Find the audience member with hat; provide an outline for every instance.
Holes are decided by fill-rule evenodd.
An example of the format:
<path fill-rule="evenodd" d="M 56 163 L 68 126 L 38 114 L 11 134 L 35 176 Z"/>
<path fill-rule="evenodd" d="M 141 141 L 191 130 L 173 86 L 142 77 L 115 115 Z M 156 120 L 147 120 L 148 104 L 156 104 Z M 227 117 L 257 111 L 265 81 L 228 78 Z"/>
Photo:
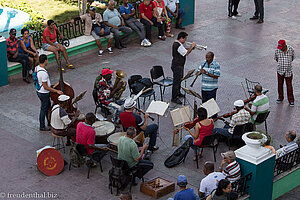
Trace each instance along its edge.
<path fill-rule="evenodd" d="M 194 193 L 194 190 L 191 188 L 187 188 L 187 183 L 188 185 L 187 179 L 185 175 L 179 175 L 177 179 L 177 185 L 178 185 L 180 190 L 179 192 L 175 194 L 174 199 L 172 198 L 167 199 L 169 200 L 194 200 L 198 199 Z"/>
<path fill-rule="evenodd" d="M 238 181 L 241 177 L 241 172 L 239 163 L 236 160 L 236 156 L 234 152 L 232 151 L 228 151 L 224 153 L 221 153 L 221 155 L 223 159 L 219 168 L 219 172 L 222 172 L 226 177 L 226 179 L 232 183 Z"/>
<path fill-rule="evenodd" d="M 277 64 L 277 71 L 278 91 L 278 100 L 277 98 L 276 102 L 281 104 L 284 98 L 284 94 L 283 87 L 284 81 L 286 81 L 287 91 L 287 95 L 288 101 L 291 107 L 295 106 L 294 105 L 294 101 L 293 88 L 292 81 L 293 77 L 292 62 L 295 58 L 295 53 L 293 47 L 287 45 L 285 40 L 279 40 L 278 43 L 277 49 L 275 50 L 275 54 L 274 59 L 276 60 Z"/>

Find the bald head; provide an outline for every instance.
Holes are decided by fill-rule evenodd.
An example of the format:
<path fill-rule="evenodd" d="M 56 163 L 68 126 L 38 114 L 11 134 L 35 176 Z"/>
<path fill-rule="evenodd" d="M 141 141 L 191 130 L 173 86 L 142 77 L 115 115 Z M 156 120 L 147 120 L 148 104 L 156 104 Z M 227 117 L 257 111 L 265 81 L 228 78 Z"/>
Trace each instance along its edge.
<path fill-rule="evenodd" d="M 203 170 L 205 175 L 207 175 L 213 172 L 214 172 L 214 163 L 210 161 L 206 161 L 208 162 L 205 162 Z"/>

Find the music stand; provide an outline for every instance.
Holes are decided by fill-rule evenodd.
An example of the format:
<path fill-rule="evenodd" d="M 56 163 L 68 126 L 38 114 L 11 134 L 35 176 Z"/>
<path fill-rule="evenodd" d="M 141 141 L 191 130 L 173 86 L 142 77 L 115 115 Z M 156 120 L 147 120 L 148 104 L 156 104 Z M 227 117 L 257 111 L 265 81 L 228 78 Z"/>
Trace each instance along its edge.
<path fill-rule="evenodd" d="M 203 99 L 201 95 L 198 93 L 192 90 L 181 86 L 181 87 L 185 92 L 185 94 L 188 94 L 194 96 L 194 101 L 195 99 L 195 98 L 199 98 L 201 101 Z M 184 98 L 184 106 L 186 101 L 187 101 L 189 105 L 191 105 L 186 99 L 186 95 Z"/>

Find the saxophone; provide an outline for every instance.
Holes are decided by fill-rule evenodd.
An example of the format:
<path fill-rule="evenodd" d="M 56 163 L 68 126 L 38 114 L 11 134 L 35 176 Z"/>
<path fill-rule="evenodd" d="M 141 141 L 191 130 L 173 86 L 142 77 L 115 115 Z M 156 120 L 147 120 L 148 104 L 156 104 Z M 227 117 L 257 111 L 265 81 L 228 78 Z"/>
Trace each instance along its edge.
<path fill-rule="evenodd" d="M 120 81 L 121 83 L 122 81 L 122 85 L 121 88 L 117 91 L 115 92 L 113 96 L 115 100 L 119 100 L 122 94 L 126 88 L 127 82 L 125 80 L 121 80 L 126 77 L 126 73 L 124 71 L 120 70 L 116 70 L 116 77 L 115 82 L 113 86 L 113 87 L 112 91 L 113 90 L 116 88 Z"/>

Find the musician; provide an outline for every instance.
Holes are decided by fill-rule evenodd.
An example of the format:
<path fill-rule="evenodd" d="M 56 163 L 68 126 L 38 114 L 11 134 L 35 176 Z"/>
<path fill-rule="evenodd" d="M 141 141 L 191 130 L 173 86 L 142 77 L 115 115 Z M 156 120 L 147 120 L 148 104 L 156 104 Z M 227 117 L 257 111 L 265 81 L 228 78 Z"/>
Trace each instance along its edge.
<path fill-rule="evenodd" d="M 251 116 L 251 122 L 254 124 L 256 118 L 258 114 L 263 113 L 264 113 L 268 112 L 269 108 L 269 99 L 266 95 L 262 94 L 262 90 L 263 90 L 261 85 L 259 84 L 254 87 L 254 90 L 256 97 L 252 104 L 248 104 L 250 108 L 250 109 L 246 107 L 245 109 L 249 112 L 250 112 Z"/>
<path fill-rule="evenodd" d="M 118 118 L 118 112 L 122 111 L 121 110 L 121 106 L 114 102 L 113 101 L 113 95 L 121 88 L 122 84 L 122 82 L 119 82 L 119 83 L 114 90 L 113 87 L 111 80 L 112 79 L 112 75 L 114 71 L 109 69 L 110 68 L 104 68 L 103 70 L 102 68 L 101 75 L 102 77 L 97 86 L 97 90 L 98 98 L 99 103 L 113 110 L 114 115 L 112 119 L 112 121 L 117 122 Z"/>
<path fill-rule="evenodd" d="M 157 124 L 152 124 L 148 125 L 149 114 L 145 113 L 144 117 L 144 121 L 141 117 L 141 116 L 133 112 L 135 108 L 136 102 L 131 98 L 129 98 L 125 100 L 124 107 L 124 112 L 121 113 L 119 117 L 120 117 L 121 123 L 124 128 L 135 127 L 135 128 L 139 134 L 142 130 L 144 133 L 145 137 L 150 137 L 149 147 L 148 150 L 153 151 L 155 151 L 159 149 L 159 147 L 156 147 L 156 142 L 158 126 Z"/>
<path fill-rule="evenodd" d="M 146 173 L 152 169 L 154 165 L 151 161 L 147 160 L 143 160 L 142 157 L 144 153 L 148 146 L 147 143 L 144 144 L 141 151 L 139 153 L 138 148 L 138 147 L 133 138 L 135 138 L 137 133 L 136 129 L 133 127 L 129 127 L 127 130 L 126 136 L 122 136 L 119 140 L 118 145 L 118 158 L 126 161 L 130 169 L 134 169 L 137 168 L 137 172 L 134 174 L 133 183 L 136 184 L 135 181 L 135 177 L 142 178 Z"/>
<path fill-rule="evenodd" d="M 45 124 L 45 117 L 47 120 L 49 126 L 50 124 L 48 117 L 48 112 L 51 105 L 50 98 L 50 92 L 52 92 L 56 93 L 60 95 L 64 93 L 63 92 L 50 87 L 51 85 L 49 75 L 46 69 L 48 62 L 47 55 L 43 54 L 39 56 L 39 62 L 40 64 L 35 68 L 35 72 L 37 72 L 37 74 L 38 84 L 41 86 L 39 90 L 36 89 L 37 96 L 38 96 L 41 102 L 40 114 L 39 117 L 40 127 L 40 131 L 50 131 L 50 128 L 46 127 Z"/>
<path fill-rule="evenodd" d="M 201 107 L 199 109 L 198 107 L 197 113 L 199 120 L 198 124 L 197 122 L 194 128 L 194 132 L 193 132 L 189 129 L 185 127 L 184 128 L 191 134 L 186 136 L 185 135 L 184 141 L 188 140 L 189 138 L 193 138 L 193 146 L 190 147 L 195 151 L 194 158 L 195 161 L 196 159 L 197 153 L 199 149 L 198 147 L 201 146 L 202 141 L 205 136 L 211 135 L 214 127 L 214 124 L 212 119 L 208 119 L 207 116 L 207 111 L 205 108 Z"/>
<path fill-rule="evenodd" d="M 206 55 L 206 60 L 202 62 L 197 71 L 195 75 L 199 76 L 201 72 L 202 76 L 202 86 L 201 90 L 202 98 L 202 103 L 206 102 L 207 101 L 212 98 L 216 99 L 216 95 L 218 87 L 218 79 L 220 76 L 220 67 L 219 63 L 214 60 L 214 53 L 209 51 Z"/>
<path fill-rule="evenodd" d="M 235 110 L 236 108 L 237 112 L 236 114 L 232 115 L 230 123 L 224 120 L 225 125 L 224 128 L 216 128 L 213 130 L 213 134 L 219 134 L 224 136 L 228 138 L 231 138 L 233 135 L 234 127 L 238 125 L 242 125 L 248 123 L 250 119 L 250 113 L 245 109 L 244 102 L 243 100 L 238 100 L 234 102 Z"/>
<path fill-rule="evenodd" d="M 68 104 L 69 104 L 68 99 L 69 101 L 70 97 L 66 95 L 60 95 L 58 98 L 58 104 L 54 105 L 51 111 L 51 128 L 52 132 L 56 135 L 63 136 L 67 136 L 67 141 L 66 146 L 70 146 L 71 144 L 70 142 L 71 136 L 75 137 L 76 135 L 76 129 L 71 127 L 71 126 L 75 120 L 76 120 L 79 115 L 79 110 L 78 110 L 73 114 L 69 114 L 66 112 Z M 71 120 L 69 116 L 69 115 L 73 115 L 74 116 Z"/>
<path fill-rule="evenodd" d="M 186 42 L 188 35 L 186 32 L 180 32 L 178 35 L 177 40 L 173 43 L 172 50 L 172 57 L 173 55 L 171 68 L 173 72 L 172 98 L 171 102 L 178 104 L 182 104 L 181 100 L 179 98 L 184 96 L 180 91 L 181 84 L 181 80 L 183 77 L 185 61 L 186 61 L 186 56 L 190 54 L 193 49 L 195 48 L 196 44 L 194 41 L 188 50 L 182 45 Z"/>

